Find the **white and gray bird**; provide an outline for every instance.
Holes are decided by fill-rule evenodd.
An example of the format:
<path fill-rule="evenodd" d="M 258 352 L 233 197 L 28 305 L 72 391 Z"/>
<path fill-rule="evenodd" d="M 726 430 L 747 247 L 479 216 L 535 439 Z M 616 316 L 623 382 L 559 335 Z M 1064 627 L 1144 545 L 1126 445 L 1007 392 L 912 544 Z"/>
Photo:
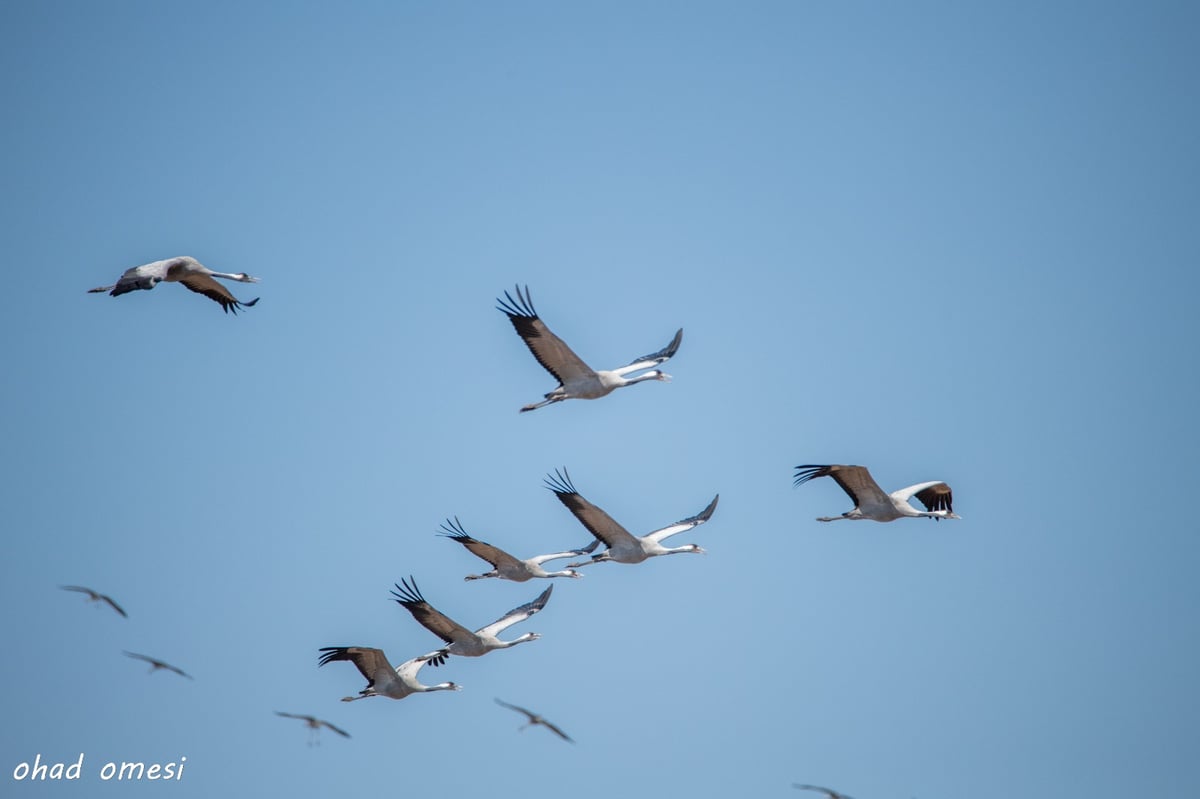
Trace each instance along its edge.
<path fill-rule="evenodd" d="M 381 696 L 399 700 L 416 693 L 447 690 L 458 691 L 462 688 L 454 682 L 445 682 L 434 685 L 422 685 L 417 678 L 418 673 L 428 660 L 427 656 L 415 657 L 393 668 L 382 649 L 354 646 L 350 647 L 326 647 L 320 649 L 319 667 L 335 661 L 351 661 L 369 682 L 358 696 L 345 696 L 341 701 L 348 702 L 373 696 Z"/>
<path fill-rule="evenodd" d="M 107 604 L 117 613 L 123 617 L 129 617 L 125 610 L 116 603 L 112 598 L 84 586 L 64 585 L 57 586 L 63 590 L 88 594 L 86 602 L 102 602 Z"/>
<path fill-rule="evenodd" d="M 219 303 L 226 313 L 236 313 L 239 308 L 250 307 L 258 303 L 258 298 L 244 302 L 237 300 L 227 287 L 216 281 L 216 277 L 247 283 L 258 283 L 259 279 L 243 273 L 224 273 L 208 269 L 190 256 L 181 256 L 158 261 L 127 269 L 115 284 L 91 289 L 87 293 L 100 293 L 107 292 L 113 297 L 137 290 L 152 290 L 159 282 L 179 282 L 191 291 L 199 293 Z"/>
<path fill-rule="evenodd" d="M 459 624 L 431 606 L 420 593 L 414 579 L 410 576 L 407 580 L 402 580 L 403 585 L 397 583 L 392 593 L 396 602 L 408 610 L 417 621 L 449 645 L 425 656 L 433 666 L 440 666 L 449 655 L 469 657 L 478 657 L 494 650 L 507 648 L 540 638 L 538 633 L 530 632 L 508 641 L 499 640 L 496 635 L 506 628 L 527 619 L 541 610 L 546 605 L 553 588 L 552 584 L 534 600 L 511 610 L 496 621 L 473 632 Z"/>
<path fill-rule="evenodd" d="M 854 509 L 834 517 L 818 517 L 817 521 L 826 522 L 844 519 L 855 520 L 867 519 L 879 522 L 889 522 L 906 517 L 916 518 L 925 517 L 937 520 L 962 518 L 952 510 L 952 490 L 946 483 L 939 481 L 925 482 L 903 488 L 889 494 L 884 492 L 871 476 L 866 467 L 854 465 L 810 465 L 796 466 L 794 485 L 799 486 L 812 479 L 827 476 L 833 478 L 855 503 Z M 913 496 L 926 507 L 926 511 L 919 511 L 908 502 Z"/>
<path fill-rule="evenodd" d="M 530 726 L 539 725 L 545 727 L 567 742 L 575 743 L 570 737 L 558 727 L 540 715 L 522 707 L 507 703 L 495 697 L 495 702 L 500 705 L 518 712 L 526 716 L 529 721 L 517 729 L 522 730 Z"/>
<path fill-rule="evenodd" d="M 545 325 L 533 307 L 527 286 L 522 296 L 521 288 L 516 286 L 516 300 L 506 291 L 504 300 L 498 299 L 498 309 L 505 313 L 538 362 L 559 382 L 558 387 L 544 395 L 543 401 L 523 406 L 520 411 L 525 412 L 568 399 L 595 399 L 605 396 L 618 388 L 649 380 L 670 381 L 671 376 L 659 370 L 654 370 L 632 377 L 626 376 L 664 363 L 675 354 L 681 343 L 682 329 L 678 330 L 669 344 L 660 351 L 643 356 L 622 367 L 611 370 L 594 371 Z"/>
<path fill-rule="evenodd" d="M 315 717 L 310 715 L 298 714 L 276 711 L 276 715 L 281 717 L 302 720 L 310 731 L 309 744 L 319 743 L 318 736 L 320 729 L 323 727 L 327 728 L 340 735 L 347 738 L 351 737 L 349 733 L 327 721 Z"/>
<path fill-rule="evenodd" d="M 160 670 L 170 671 L 188 679 L 195 679 L 190 675 L 179 668 L 159 659 L 146 655 L 123 650 L 123 653 L 130 658 L 141 660 L 151 664 L 150 673 Z"/>
<path fill-rule="evenodd" d="M 546 571 L 541 565 L 550 561 L 589 554 L 598 546 L 599 540 L 593 540 L 588 546 L 578 549 L 537 556 L 522 560 L 488 543 L 473 538 L 464 530 L 456 516 L 452 523 L 448 518 L 442 526 L 442 535 L 460 543 L 470 552 L 494 566 L 491 571 L 476 575 L 468 575 L 464 579 L 468 581 L 486 578 L 498 578 L 522 583 L 533 578 L 552 578 L 557 577 L 578 578 L 584 575 L 573 569 Z"/>
<path fill-rule="evenodd" d="M 824 793 L 830 799 L 853 799 L 850 796 L 831 789 L 815 785 L 805 784 L 793 783 L 794 788 Z"/>
<path fill-rule="evenodd" d="M 589 561 L 567 564 L 571 568 L 606 561 L 635 564 L 656 556 L 686 553 L 704 554 L 704 550 L 694 543 L 675 547 L 666 547 L 661 543 L 664 539 L 692 529 L 709 520 L 715 511 L 720 495 L 715 496 L 706 508 L 697 514 L 640 537 L 632 535 L 605 512 L 582 497 L 575 488 L 566 470 L 556 470 L 554 475 L 547 475 L 546 485 L 589 531 L 607 547 L 606 551 L 592 557 Z"/>

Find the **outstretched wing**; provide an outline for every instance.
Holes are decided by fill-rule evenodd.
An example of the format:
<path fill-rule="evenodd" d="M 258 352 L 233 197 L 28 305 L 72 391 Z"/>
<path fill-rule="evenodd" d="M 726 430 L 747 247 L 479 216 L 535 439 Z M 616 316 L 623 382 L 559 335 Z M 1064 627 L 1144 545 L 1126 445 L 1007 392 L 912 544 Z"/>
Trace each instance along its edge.
<path fill-rule="evenodd" d="M 505 299 L 497 299 L 497 309 L 505 313 L 537 361 L 563 385 L 570 380 L 594 375 L 594 371 L 584 362 L 557 336 L 547 327 L 534 310 L 527 286 L 523 296 L 519 284 L 515 288 L 517 295 L 516 300 L 505 290 Z"/>
<path fill-rule="evenodd" d="M 402 580 L 403 585 L 397 584 L 392 592 L 396 602 L 406 608 L 417 621 L 448 644 L 461 640 L 470 640 L 473 636 L 472 632 L 435 609 L 423 598 L 414 580 L 411 576 Z"/>
<path fill-rule="evenodd" d="M 890 505 L 890 500 L 888 496 L 873 479 L 866 467 L 854 465 L 802 465 L 796 467 L 794 485 L 799 486 L 812 479 L 825 476 L 832 477 L 854 502 L 855 506 Z"/>
<path fill-rule="evenodd" d="M 828 788 L 814 785 L 793 783 L 793 787 L 798 789 L 807 790 L 825 793 L 829 799 L 852 799 L 852 797 L 833 790 Z"/>
<path fill-rule="evenodd" d="M 643 536 L 647 541 L 660 542 L 669 537 L 691 529 L 709 520 L 713 514 L 719 500 L 719 493 L 714 498 L 704 510 L 693 516 L 679 521 L 669 526 Z"/>
<path fill-rule="evenodd" d="M 348 661 L 353 663 L 358 670 L 368 682 L 368 687 L 374 687 L 377 681 L 382 681 L 393 675 L 393 671 L 383 650 L 375 648 L 359 647 L 326 647 L 320 649 L 319 666 L 323 666 L 331 662 L 340 661 Z"/>
<path fill-rule="evenodd" d="M 570 557 L 573 557 L 591 553 L 599 546 L 600 540 L 594 537 L 587 546 L 574 550 L 535 556 L 529 560 L 536 565 L 540 565 L 549 561 Z"/>
<path fill-rule="evenodd" d="M 582 497 L 574 487 L 565 468 L 561 472 L 556 469 L 554 475 L 548 475 L 545 482 L 547 488 L 553 491 L 559 499 L 592 534 L 609 548 L 621 545 L 636 545 L 636 538 L 614 520 L 605 512 Z"/>
<path fill-rule="evenodd" d="M 342 736 L 347 738 L 351 738 L 350 734 L 338 727 L 327 721 L 318 719 L 317 722 L 321 725 Z"/>
<path fill-rule="evenodd" d="M 927 511 L 945 511 L 952 514 L 952 490 L 945 482 L 937 482 L 915 492 L 915 498 L 925 506 Z"/>
<path fill-rule="evenodd" d="M 489 563 L 494 567 L 500 568 L 502 564 L 508 566 L 516 566 L 520 563 L 517 558 L 493 545 L 473 538 L 463 529 L 457 517 L 452 522 L 448 519 L 441 525 L 442 535 L 460 543 L 469 551 Z"/>
<path fill-rule="evenodd" d="M 677 351 L 682 339 L 682 328 L 680 328 L 667 346 L 657 352 L 642 356 L 629 364 L 612 371 L 617 375 L 622 376 L 637 371 L 655 366 L 663 363 L 670 359 Z"/>
<path fill-rule="evenodd" d="M 245 302 L 238 301 L 226 287 L 210 276 L 201 274 L 192 274 L 178 281 L 191 291 L 199 293 L 219 303 L 227 314 L 231 311 L 236 314 L 238 309 L 244 307 L 250 307 L 256 304 L 259 298 Z"/>
<path fill-rule="evenodd" d="M 541 610 L 547 603 L 553 588 L 552 584 L 534 600 L 511 610 L 498 620 L 476 631 L 478 636 L 493 636 L 510 626 L 527 619 Z"/>

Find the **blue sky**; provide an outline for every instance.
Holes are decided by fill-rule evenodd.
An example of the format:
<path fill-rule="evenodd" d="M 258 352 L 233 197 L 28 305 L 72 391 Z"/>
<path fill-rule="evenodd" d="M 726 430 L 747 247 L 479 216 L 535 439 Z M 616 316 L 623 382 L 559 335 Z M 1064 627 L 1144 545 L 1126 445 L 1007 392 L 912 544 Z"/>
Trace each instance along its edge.
<path fill-rule="evenodd" d="M 1197 795 L 1198 541 L 1187 507 L 1195 482 L 1198 217 L 1197 10 L 1185 3 L 857 4 L 853 3 L 105 4 L 51 2 L 0 7 L 5 292 L 0 322 L 5 347 L 3 629 L 0 794 L 115 797 L 136 789 L 97 778 L 107 761 L 188 762 L 173 796 L 382 791 L 568 790 L 573 796 L 792 795 L 792 781 L 827 783 L 859 798 Z M 379 645 L 398 663 L 437 644 L 387 597 L 393 582 L 414 574 L 430 602 L 469 626 L 487 623 L 545 586 L 460 579 L 483 564 L 434 532 L 451 515 L 476 536 L 526 555 L 582 545 L 588 535 L 540 483 L 564 465 L 583 494 L 639 534 L 698 511 L 719 491 L 714 519 L 682 538 L 710 554 L 594 567 L 584 580 L 558 582 L 546 610 L 517 629 L 544 636 L 526 646 L 421 672 L 425 681 L 455 680 L 463 692 L 340 704 L 364 683 L 349 663 L 316 668 L 319 646 Z M 595 367 L 616 367 L 686 331 L 668 370 L 676 379 L 517 415 L 552 386 L 493 302 L 516 282 L 529 285 L 541 317 Z M 816 523 L 851 506 L 832 480 L 790 487 L 798 463 L 864 463 L 886 489 L 932 479 L 950 481 L 962 522 Z M 114 298 L 83 293 L 138 264 L 177 255 L 263 279 L 234 293 L 263 300 L 236 318 L 176 285 Z M 14 782 L 19 762 L 73 760 L 86 756 L 78 784 Z M 306 732 L 272 711 L 318 714 L 353 734 L 306 747 Z M 579 741 L 571 747 L 492 703 L 495 697 L 539 710 Z M 89 608 L 58 584 L 90 584 L 121 601 L 130 619 Z M 153 653 L 196 676 L 149 675 L 120 650 Z"/>

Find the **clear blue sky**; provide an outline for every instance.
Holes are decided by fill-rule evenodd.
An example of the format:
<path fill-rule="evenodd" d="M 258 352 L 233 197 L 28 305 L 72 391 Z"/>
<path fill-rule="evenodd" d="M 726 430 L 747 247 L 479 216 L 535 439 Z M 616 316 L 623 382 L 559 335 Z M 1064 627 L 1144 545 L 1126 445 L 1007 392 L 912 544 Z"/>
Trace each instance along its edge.
<path fill-rule="evenodd" d="M 351 3 L 39 3 L 0 6 L 4 391 L 2 612 L 0 795 L 124 797 L 137 789 L 97 778 L 107 761 L 188 762 L 172 797 L 378 793 L 445 795 L 569 792 L 572 797 L 792 795 L 792 781 L 827 783 L 861 799 L 1200 796 L 1195 484 L 1200 206 L 1200 14 L 1192 3 Z M 583 494 L 640 534 L 697 511 L 721 492 L 713 520 L 685 537 L 710 554 L 594 568 L 583 581 L 559 581 L 546 611 L 512 632 L 540 631 L 538 642 L 421 673 L 462 683 L 463 692 L 340 704 L 364 682 L 350 664 L 315 665 L 322 645 L 380 645 L 396 663 L 437 644 L 387 597 L 392 583 L 412 573 L 435 606 L 476 627 L 536 595 L 544 583 L 462 582 L 482 564 L 434 532 L 453 514 L 476 536 L 527 555 L 583 544 L 588 536 L 540 482 L 564 465 Z M 517 415 L 552 385 L 493 304 L 516 281 L 529 284 L 541 316 L 595 367 L 619 366 L 685 330 L 673 380 Z M 832 480 L 791 488 L 798 463 L 865 463 L 887 489 L 938 478 L 952 484 L 961 522 L 816 523 L 851 506 Z M 176 285 L 115 298 L 85 294 L 131 266 L 184 253 L 215 269 L 262 276 L 234 293 L 263 300 L 236 318 Z M 35 756 L 86 763 L 78 784 L 17 784 L 11 770 Z M 304 729 L 272 712 L 316 713 L 352 733 L 308 748 Z M 578 740 L 570 747 L 492 703 L 494 696 L 540 710 Z M 56 585 L 81 582 L 113 594 L 131 617 L 95 611 Z M 149 675 L 120 650 L 154 653 L 196 676 Z"/>

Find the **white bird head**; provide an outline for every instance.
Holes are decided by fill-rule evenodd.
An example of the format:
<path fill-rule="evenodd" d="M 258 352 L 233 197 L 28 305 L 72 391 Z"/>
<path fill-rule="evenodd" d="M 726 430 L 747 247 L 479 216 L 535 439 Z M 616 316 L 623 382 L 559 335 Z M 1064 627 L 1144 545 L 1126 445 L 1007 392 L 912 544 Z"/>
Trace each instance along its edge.
<path fill-rule="evenodd" d="M 707 554 L 705 550 L 697 545 L 693 544 L 685 551 L 688 551 L 697 554 Z"/>
<path fill-rule="evenodd" d="M 671 382 L 672 376 L 666 373 L 659 370 L 655 370 L 649 374 L 654 375 L 654 379 L 664 382 Z"/>
<path fill-rule="evenodd" d="M 565 570 L 567 572 L 566 576 L 574 579 L 581 578 L 585 575 L 574 568 L 569 568 Z"/>
<path fill-rule="evenodd" d="M 256 277 L 253 277 L 245 273 L 238 273 L 234 278 L 240 282 L 249 283 L 256 283 L 260 282 L 260 279 Z"/>

